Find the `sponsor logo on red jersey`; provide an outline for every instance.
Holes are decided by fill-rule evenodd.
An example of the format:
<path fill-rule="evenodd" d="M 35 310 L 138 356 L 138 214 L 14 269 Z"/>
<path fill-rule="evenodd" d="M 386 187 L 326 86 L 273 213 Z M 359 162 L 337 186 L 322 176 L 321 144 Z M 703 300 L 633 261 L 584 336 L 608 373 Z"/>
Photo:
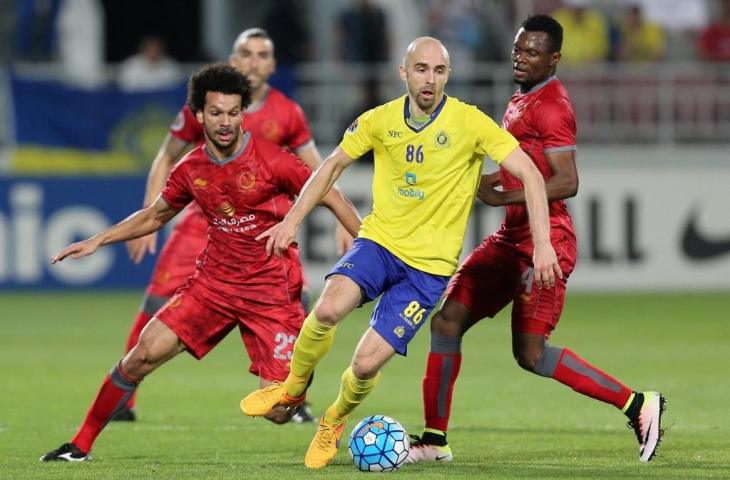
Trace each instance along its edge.
<path fill-rule="evenodd" d="M 231 203 L 227 201 L 224 202 L 218 206 L 218 210 L 220 213 L 229 217 L 233 217 L 236 213 L 235 209 Z"/>

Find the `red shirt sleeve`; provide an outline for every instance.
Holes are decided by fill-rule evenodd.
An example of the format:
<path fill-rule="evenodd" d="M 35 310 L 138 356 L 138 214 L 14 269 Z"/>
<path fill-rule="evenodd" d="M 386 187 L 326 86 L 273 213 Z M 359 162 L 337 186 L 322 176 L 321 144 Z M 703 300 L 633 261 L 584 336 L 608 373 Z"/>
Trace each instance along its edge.
<path fill-rule="evenodd" d="M 278 154 L 269 163 L 271 166 L 272 174 L 280 188 L 292 196 L 297 196 L 312 173 L 311 169 L 292 153 L 283 149 L 278 149 Z"/>
<path fill-rule="evenodd" d="M 185 143 L 197 144 L 203 141 L 204 137 L 202 125 L 200 124 L 189 106 L 185 105 L 178 113 L 172 124 L 170 125 L 169 132 L 171 136 Z"/>
<path fill-rule="evenodd" d="M 311 141 L 312 137 L 306 117 L 300 106 L 296 102 L 291 102 L 290 134 L 285 141 L 286 146 L 293 151 L 306 144 Z"/>
<path fill-rule="evenodd" d="M 567 99 L 560 97 L 546 101 L 541 104 L 535 119 L 536 126 L 541 135 L 543 142 L 544 150 L 559 149 L 576 146 L 576 125 L 575 114 L 572 106 Z"/>
<path fill-rule="evenodd" d="M 169 206 L 177 210 L 181 210 L 189 203 L 193 201 L 193 197 L 191 191 L 188 187 L 188 178 L 186 164 L 183 160 L 173 168 L 161 193 L 162 197 Z"/>

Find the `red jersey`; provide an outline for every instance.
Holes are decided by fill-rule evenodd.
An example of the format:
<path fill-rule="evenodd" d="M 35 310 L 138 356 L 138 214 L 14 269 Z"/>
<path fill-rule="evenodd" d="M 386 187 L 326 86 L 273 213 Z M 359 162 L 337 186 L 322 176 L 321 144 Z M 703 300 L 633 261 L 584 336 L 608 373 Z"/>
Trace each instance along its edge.
<path fill-rule="evenodd" d="M 557 78 L 552 77 L 523 94 L 519 91 L 512 95 L 501 125 L 519 141 L 521 147 L 533 161 L 546 180 L 552 176 L 552 171 L 546 157 L 546 153 L 572 150 L 576 150 L 576 127 L 575 114 L 568 93 Z M 506 218 L 496 234 L 511 240 L 520 241 L 531 238 L 526 205 L 506 205 Z M 572 221 L 566 205 L 562 199 L 549 202 L 549 212 L 551 229 L 561 229 L 574 236 Z M 522 189 L 523 186 L 519 179 L 507 172 L 504 168 L 500 168 L 500 178 L 504 190 Z"/>
<path fill-rule="evenodd" d="M 267 94 L 260 106 L 254 110 L 246 109 L 243 114 L 243 129 L 250 132 L 257 138 L 262 138 L 281 146 L 285 146 L 293 151 L 303 146 L 311 141 L 311 135 L 306 118 L 300 106 L 274 87 L 269 87 Z M 198 122 L 189 106 L 185 105 L 178 114 L 170 129 L 171 136 L 186 143 L 200 144 L 205 140 L 202 124 Z"/>
<path fill-rule="evenodd" d="M 302 271 L 296 246 L 291 246 L 281 257 L 266 254 L 264 241 L 256 241 L 255 237 L 282 220 L 293 204 L 294 199 L 310 176 L 311 170 L 294 155 L 274 144 L 245 133 L 244 142 L 240 151 L 220 162 L 209 154 L 205 145 L 198 146 L 183 158 L 173 169 L 161 196 L 172 208 L 181 209 L 194 200 L 208 221 L 209 238 L 208 245 L 199 258 L 193 279 L 207 287 L 213 298 L 220 298 L 221 305 L 238 305 L 238 299 L 271 305 L 298 302 L 302 283 Z"/>
<path fill-rule="evenodd" d="M 715 61 L 730 61 L 730 25 L 718 23 L 707 28 L 699 37 L 699 45 L 702 52 L 706 58 Z"/>

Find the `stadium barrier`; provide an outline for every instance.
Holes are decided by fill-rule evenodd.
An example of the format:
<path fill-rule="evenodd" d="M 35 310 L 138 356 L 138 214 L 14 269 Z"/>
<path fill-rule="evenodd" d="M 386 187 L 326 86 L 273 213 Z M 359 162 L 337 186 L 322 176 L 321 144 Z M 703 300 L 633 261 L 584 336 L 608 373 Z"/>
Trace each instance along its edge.
<path fill-rule="evenodd" d="M 727 213 L 730 196 L 726 183 L 730 175 L 730 165 L 679 164 L 670 162 L 660 167 L 608 161 L 614 152 L 606 150 L 604 162 L 600 162 L 600 151 L 590 155 L 594 160 L 579 167 L 581 181 L 579 195 L 568 202 L 577 228 L 580 261 L 569 283 L 577 290 L 700 290 L 730 289 L 730 217 Z M 149 258 L 140 266 L 131 265 L 123 245 L 105 247 L 92 257 L 51 266 L 48 261 L 51 255 L 67 244 L 89 235 L 124 218 L 139 206 L 145 179 L 141 177 L 27 178 L 0 179 L 0 288 L 140 288 L 146 285 L 154 259 Z M 299 236 L 302 258 L 314 288 L 321 286 L 323 276 L 337 259 L 332 231 L 334 222 L 330 212 L 321 207 L 310 215 Z M 362 213 L 369 211 L 371 203 L 371 171 L 367 166 L 355 165 L 346 171 L 339 184 Z M 499 225 L 504 212 L 478 203 L 469 225 L 462 255 L 466 254 Z"/>

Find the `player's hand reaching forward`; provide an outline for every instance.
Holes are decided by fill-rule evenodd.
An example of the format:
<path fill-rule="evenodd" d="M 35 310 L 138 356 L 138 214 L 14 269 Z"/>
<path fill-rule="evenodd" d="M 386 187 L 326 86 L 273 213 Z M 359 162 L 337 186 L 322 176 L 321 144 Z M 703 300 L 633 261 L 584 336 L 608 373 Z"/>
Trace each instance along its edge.
<path fill-rule="evenodd" d="M 293 224 L 293 222 L 288 221 L 286 217 L 283 221 L 273 226 L 256 237 L 256 240 L 260 240 L 267 237 L 266 246 L 266 251 L 269 256 L 272 252 L 280 256 L 295 240 L 298 229 L 298 225 Z"/>
<path fill-rule="evenodd" d="M 478 197 L 481 201 L 490 206 L 502 206 L 503 202 L 499 199 L 503 192 L 502 191 L 495 189 L 501 185 L 500 172 L 499 171 L 486 175 L 482 175 L 477 194 Z"/>
<path fill-rule="evenodd" d="M 148 235 L 127 241 L 126 244 L 127 249 L 130 260 L 135 264 L 139 264 L 143 259 L 146 253 L 153 255 L 156 254 L 157 242 L 157 231 Z"/>
<path fill-rule="evenodd" d="M 75 259 L 93 254 L 101 244 L 101 240 L 97 237 L 91 237 L 91 238 L 78 242 L 72 244 L 60 251 L 54 256 L 51 259 L 51 265 L 62 261 L 67 257 L 70 256 Z"/>
<path fill-rule="evenodd" d="M 549 288 L 554 286 L 557 280 L 563 278 L 563 274 L 557 259 L 556 253 L 550 243 L 543 244 L 535 244 L 533 255 L 534 280 L 538 288 Z"/>

